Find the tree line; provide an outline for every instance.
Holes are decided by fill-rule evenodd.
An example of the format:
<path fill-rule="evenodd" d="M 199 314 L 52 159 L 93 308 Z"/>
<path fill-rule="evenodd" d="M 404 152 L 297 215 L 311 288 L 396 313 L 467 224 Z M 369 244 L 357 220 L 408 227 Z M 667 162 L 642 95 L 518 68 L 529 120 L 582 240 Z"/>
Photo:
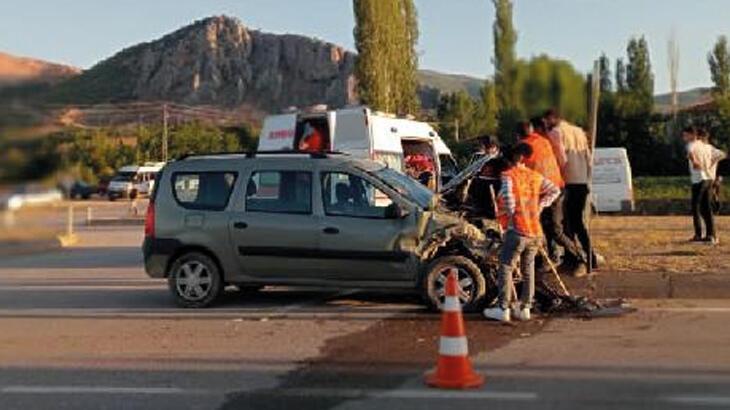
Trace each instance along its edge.
<path fill-rule="evenodd" d="M 707 57 L 713 81 L 713 105 L 696 111 L 683 111 L 678 114 L 656 112 L 654 102 L 654 80 L 649 45 L 644 36 L 629 38 L 625 56 L 616 58 L 613 64 L 605 54 L 598 58 L 601 93 L 597 129 L 597 146 L 627 147 L 635 175 L 678 175 L 686 173 L 686 159 L 680 137 L 682 128 L 690 124 L 707 128 L 716 144 L 725 149 L 730 148 L 730 49 L 726 38 L 722 36 Z M 569 62 L 542 55 L 528 59 L 520 59 L 516 53 L 518 34 L 513 22 L 513 0 L 492 0 L 494 11 L 492 60 L 494 64 L 494 75 L 486 80 L 477 99 L 464 91 L 441 95 L 435 117 L 428 118 L 438 124 L 440 133 L 456 153 L 467 157 L 471 148 L 462 141 L 486 134 L 496 135 L 505 143 L 513 142 L 515 125 L 519 121 L 538 115 L 550 107 L 557 108 L 566 119 L 583 126 L 587 124 L 588 96 L 592 76 L 580 72 Z M 359 94 L 362 102 L 379 110 L 404 114 L 418 114 L 414 81 L 417 64 L 416 44 L 418 31 L 417 12 L 412 0 L 353 0 L 356 24 L 354 31 L 358 56 L 356 67 Z"/>

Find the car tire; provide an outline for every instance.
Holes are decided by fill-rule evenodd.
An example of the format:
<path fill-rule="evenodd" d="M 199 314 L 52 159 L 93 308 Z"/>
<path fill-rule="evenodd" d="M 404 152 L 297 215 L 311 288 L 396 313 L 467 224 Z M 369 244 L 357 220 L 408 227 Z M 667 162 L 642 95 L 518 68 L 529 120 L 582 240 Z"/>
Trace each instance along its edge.
<path fill-rule="evenodd" d="M 458 278 L 461 285 L 464 290 L 464 295 L 460 297 L 462 305 L 462 310 L 469 312 L 478 310 L 482 305 L 486 292 L 486 281 L 480 269 L 473 261 L 465 256 L 441 256 L 428 264 L 422 276 L 420 287 L 422 297 L 429 308 L 433 310 L 439 310 L 443 301 L 445 289 L 446 278 L 450 269 L 455 267 L 458 271 Z"/>
<path fill-rule="evenodd" d="M 222 292 L 224 287 L 220 270 L 214 260 L 206 254 L 198 252 L 191 252 L 182 255 L 175 260 L 168 272 L 168 286 L 176 304 L 185 308 L 203 308 L 212 305 Z"/>

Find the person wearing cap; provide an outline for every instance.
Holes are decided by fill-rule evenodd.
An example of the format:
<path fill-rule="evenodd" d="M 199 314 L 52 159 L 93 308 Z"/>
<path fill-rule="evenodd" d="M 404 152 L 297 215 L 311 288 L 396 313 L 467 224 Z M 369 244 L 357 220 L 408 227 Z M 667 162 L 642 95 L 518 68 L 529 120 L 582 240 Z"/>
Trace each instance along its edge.
<path fill-rule="evenodd" d="M 532 149 L 528 144 L 520 143 L 506 152 L 501 160 L 501 185 L 497 200 L 497 217 L 505 233 L 499 259 L 499 299 L 498 306 L 485 309 L 483 313 L 486 318 L 506 322 L 512 319 L 523 321 L 530 320 L 535 288 L 535 273 L 534 264 L 542 239 L 543 234 L 540 222 L 540 212 L 549 205 L 561 194 L 559 188 L 548 179 L 525 166 L 524 160 L 533 154 Z M 515 301 L 512 296 L 514 287 L 513 274 L 519 260 L 524 280 L 519 301 Z"/>

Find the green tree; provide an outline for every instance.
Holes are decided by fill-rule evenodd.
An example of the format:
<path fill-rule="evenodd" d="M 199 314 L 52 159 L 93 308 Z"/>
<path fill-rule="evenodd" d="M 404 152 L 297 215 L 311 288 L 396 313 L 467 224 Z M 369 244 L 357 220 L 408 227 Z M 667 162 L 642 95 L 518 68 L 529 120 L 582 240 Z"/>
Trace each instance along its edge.
<path fill-rule="evenodd" d="M 559 109 L 563 116 L 571 121 L 579 123 L 585 122 L 586 95 L 585 90 L 585 76 L 579 72 L 567 61 L 552 59 L 544 54 L 526 61 L 522 60 L 518 61 L 515 80 L 518 99 L 516 105 L 522 118 L 538 116 L 551 107 Z"/>
<path fill-rule="evenodd" d="M 495 68 L 494 80 L 496 100 L 498 105 L 498 135 L 506 142 L 511 142 L 514 137 L 514 124 L 520 120 L 521 114 L 516 104 L 517 99 L 515 82 L 517 58 L 515 48 L 517 40 L 517 34 L 513 24 L 513 5 L 511 0 L 492 0 L 495 8 L 495 20 L 493 25 L 494 57 L 493 61 Z"/>
<path fill-rule="evenodd" d="M 600 80 L 599 79 L 600 89 L 601 93 L 604 93 L 613 91 L 613 85 L 611 77 L 612 73 L 611 74 L 610 61 L 605 53 L 600 56 L 598 61 Z"/>
<path fill-rule="evenodd" d="M 355 74 L 358 81 L 358 91 L 361 101 L 374 109 L 401 114 L 416 114 L 418 110 L 417 82 L 416 78 L 418 58 L 415 49 L 418 39 L 417 13 L 413 0 L 353 0 L 355 22 L 354 37 L 358 55 L 355 68 Z"/>
<path fill-rule="evenodd" d="M 495 8 L 495 21 L 493 25 L 494 51 L 494 59 L 495 71 L 494 80 L 496 88 L 497 101 L 501 109 L 515 108 L 516 91 L 515 90 L 515 75 L 517 60 L 515 48 L 517 40 L 517 34 L 513 25 L 513 5 L 511 0 L 492 0 Z"/>
<path fill-rule="evenodd" d="M 634 108 L 643 113 L 649 114 L 653 111 L 654 78 L 651 67 L 650 55 L 648 45 L 644 37 L 637 38 L 632 38 L 629 42 L 627 49 L 628 63 L 626 73 L 626 85 L 636 105 Z"/>
<path fill-rule="evenodd" d="M 713 90 L 716 97 L 726 97 L 730 96 L 730 49 L 728 45 L 728 41 L 726 36 L 721 36 L 718 39 L 713 49 L 708 56 L 708 61 L 710 68 L 712 80 L 714 84 Z"/>
<path fill-rule="evenodd" d="M 715 139 L 725 148 L 730 147 L 730 47 L 728 44 L 727 37 L 721 35 L 718 39 L 713 49 L 708 56 L 708 61 L 710 68 L 712 81 L 714 85 L 713 90 L 713 96 L 716 108 L 717 116 L 717 123 L 713 128 L 712 132 Z"/>
<path fill-rule="evenodd" d="M 622 92 L 627 89 L 626 80 L 626 66 L 622 58 L 616 59 L 616 70 L 615 74 L 616 84 L 616 91 Z"/>

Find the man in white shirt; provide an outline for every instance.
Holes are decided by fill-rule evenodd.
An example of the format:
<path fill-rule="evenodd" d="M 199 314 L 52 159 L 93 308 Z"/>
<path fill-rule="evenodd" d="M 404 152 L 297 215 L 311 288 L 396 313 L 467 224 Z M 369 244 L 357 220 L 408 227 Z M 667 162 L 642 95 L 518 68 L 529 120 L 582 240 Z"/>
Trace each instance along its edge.
<path fill-rule="evenodd" d="M 690 178 L 692 185 L 692 214 L 695 233 L 691 240 L 695 242 L 707 242 L 715 245 L 719 243 L 715 230 L 714 217 L 711 205 L 711 194 L 713 182 L 716 176 L 717 163 L 725 157 L 723 152 L 702 141 L 699 137 L 700 132 L 696 127 L 690 126 L 684 129 L 683 136 L 686 146 Z M 706 233 L 703 237 L 703 223 Z"/>
<path fill-rule="evenodd" d="M 576 238 L 581 245 L 585 254 L 592 262 L 590 269 L 596 269 L 596 257 L 593 251 L 585 217 L 585 211 L 590 191 L 590 178 L 592 165 L 592 155 L 586 134 L 581 128 L 562 119 L 557 110 L 549 110 L 545 113 L 544 118 L 549 130 L 549 137 L 565 183 L 565 232 L 571 239 Z M 569 261 L 573 264 L 579 263 L 573 271 L 575 276 L 581 276 L 586 273 L 580 268 L 580 261 Z"/>
<path fill-rule="evenodd" d="M 721 205 L 722 177 L 718 177 L 717 172 L 719 162 L 727 158 L 728 154 L 711 144 L 708 132 L 704 129 L 698 129 L 698 138 L 710 147 L 711 155 L 711 166 L 709 170 L 710 176 L 712 178 L 711 197 L 711 205 L 713 213 L 719 213 Z"/>

